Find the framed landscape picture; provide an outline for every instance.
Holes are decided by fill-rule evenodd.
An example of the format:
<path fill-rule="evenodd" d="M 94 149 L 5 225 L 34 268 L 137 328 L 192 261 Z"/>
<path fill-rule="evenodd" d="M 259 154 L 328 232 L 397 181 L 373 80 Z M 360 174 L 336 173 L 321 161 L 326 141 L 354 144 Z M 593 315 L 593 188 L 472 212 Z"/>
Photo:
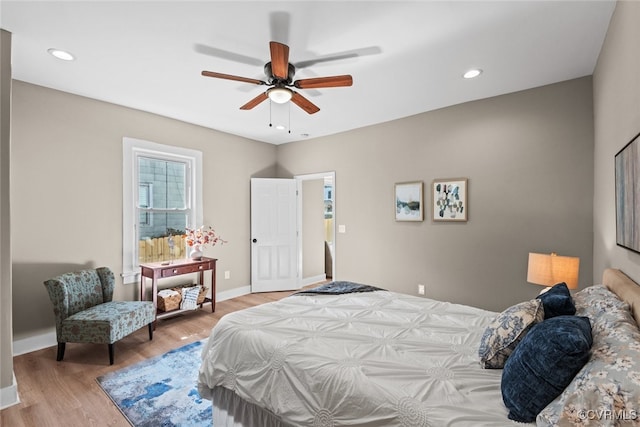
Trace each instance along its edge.
<path fill-rule="evenodd" d="M 434 179 L 432 186 L 432 199 L 433 221 L 468 221 L 467 186 L 468 178 L 455 178 L 453 179 Z"/>
<path fill-rule="evenodd" d="M 616 214 L 616 244 L 636 252 L 640 252 L 640 185 L 639 181 L 640 173 L 640 134 L 637 135 L 615 155 L 615 192 Z"/>
<path fill-rule="evenodd" d="M 423 204 L 423 182 L 411 182 L 395 183 L 395 217 L 396 221 L 423 221 L 424 217 Z"/>

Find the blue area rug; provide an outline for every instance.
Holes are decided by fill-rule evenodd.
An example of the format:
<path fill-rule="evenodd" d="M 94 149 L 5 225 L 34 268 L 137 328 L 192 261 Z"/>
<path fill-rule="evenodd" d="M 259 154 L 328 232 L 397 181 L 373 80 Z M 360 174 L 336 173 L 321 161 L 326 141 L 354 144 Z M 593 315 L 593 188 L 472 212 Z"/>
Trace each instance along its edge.
<path fill-rule="evenodd" d="M 197 390 L 198 373 L 201 362 L 201 351 L 206 340 L 189 344 L 159 356 L 98 377 L 97 382 L 134 427 L 212 426 L 212 408 L 211 401 L 201 398 Z"/>

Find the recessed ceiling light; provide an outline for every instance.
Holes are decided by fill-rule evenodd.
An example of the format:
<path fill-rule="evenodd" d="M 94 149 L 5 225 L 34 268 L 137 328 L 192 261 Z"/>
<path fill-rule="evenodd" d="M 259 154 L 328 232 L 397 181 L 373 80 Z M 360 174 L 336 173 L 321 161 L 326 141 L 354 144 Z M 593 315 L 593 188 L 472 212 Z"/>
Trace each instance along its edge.
<path fill-rule="evenodd" d="M 471 79 L 479 76 L 482 72 L 482 70 L 480 69 L 471 69 L 469 70 L 463 74 L 463 77 L 466 79 Z"/>
<path fill-rule="evenodd" d="M 75 57 L 70 53 L 66 51 L 58 49 L 52 48 L 51 48 L 47 50 L 51 55 L 59 59 L 67 61 L 71 61 L 75 60 Z"/>

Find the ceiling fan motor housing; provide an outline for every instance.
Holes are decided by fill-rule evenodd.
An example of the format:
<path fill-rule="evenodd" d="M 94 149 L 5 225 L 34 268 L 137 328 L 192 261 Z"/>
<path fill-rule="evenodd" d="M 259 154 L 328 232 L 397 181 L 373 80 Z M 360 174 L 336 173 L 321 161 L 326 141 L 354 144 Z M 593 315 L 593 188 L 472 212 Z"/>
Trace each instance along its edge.
<path fill-rule="evenodd" d="M 295 74 L 295 66 L 289 62 L 288 67 L 288 75 L 286 80 L 277 78 L 273 75 L 272 66 L 271 62 L 267 62 L 264 67 L 264 72 L 267 77 L 267 82 L 271 85 L 275 85 L 279 83 L 287 85 L 291 85 L 293 83 L 293 79 Z"/>

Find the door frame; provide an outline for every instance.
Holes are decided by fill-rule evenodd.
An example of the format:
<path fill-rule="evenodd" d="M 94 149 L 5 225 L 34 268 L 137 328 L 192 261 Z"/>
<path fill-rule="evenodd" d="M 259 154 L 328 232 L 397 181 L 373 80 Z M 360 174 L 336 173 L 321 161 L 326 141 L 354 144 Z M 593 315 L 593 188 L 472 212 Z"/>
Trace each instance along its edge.
<path fill-rule="evenodd" d="M 333 187 L 332 195 L 333 205 L 333 223 L 332 227 L 333 239 L 332 279 L 337 281 L 336 274 L 337 243 L 336 224 L 336 175 L 335 171 L 296 175 L 293 177 L 296 181 L 296 186 L 299 196 L 297 199 L 297 220 L 298 224 L 297 249 L 298 276 L 300 281 L 304 279 L 303 265 L 303 251 L 302 238 L 303 234 L 302 230 L 303 224 L 302 220 L 303 210 L 303 200 L 304 195 L 302 191 L 302 185 L 303 181 L 331 178 Z"/>

